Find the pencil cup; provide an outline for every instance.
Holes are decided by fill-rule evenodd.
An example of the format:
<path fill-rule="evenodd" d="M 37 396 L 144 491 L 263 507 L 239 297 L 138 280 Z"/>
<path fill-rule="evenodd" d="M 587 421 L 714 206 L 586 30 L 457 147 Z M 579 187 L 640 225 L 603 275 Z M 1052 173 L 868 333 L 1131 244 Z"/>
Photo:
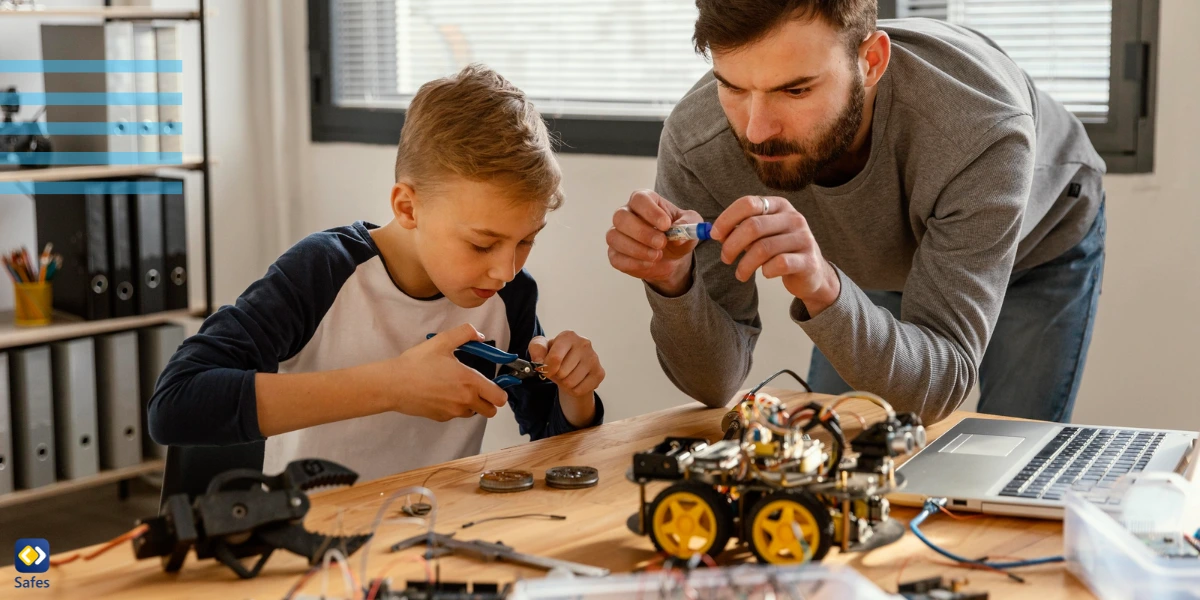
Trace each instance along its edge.
<path fill-rule="evenodd" d="M 52 286 L 50 282 L 37 282 L 35 283 L 14 283 L 15 322 L 16 326 L 42 326 L 51 324 L 52 308 Z"/>

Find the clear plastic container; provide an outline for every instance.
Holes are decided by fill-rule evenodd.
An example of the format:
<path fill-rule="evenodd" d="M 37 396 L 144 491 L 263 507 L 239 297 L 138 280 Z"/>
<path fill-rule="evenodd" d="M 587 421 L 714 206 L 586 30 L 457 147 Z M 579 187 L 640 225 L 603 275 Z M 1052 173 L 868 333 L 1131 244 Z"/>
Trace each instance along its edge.
<path fill-rule="evenodd" d="M 730 597 L 749 600 L 800 598 L 808 600 L 890 600 L 901 598 L 887 593 L 852 569 L 844 567 L 807 566 L 779 567 L 760 565 L 740 565 L 728 567 L 695 569 L 685 576 L 679 571 L 667 572 L 663 571 L 616 575 L 596 579 L 550 576 L 541 579 L 521 580 L 514 587 L 509 600 L 627 600 L 665 598 L 719 598 Z"/>
<path fill-rule="evenodd" d="M 1142 599 L 1167 600 L 1200 599 L 1200 559 L 1178 558 L 1166 558 L 1154 552 L 1107 513 L 1072 491 L 1067 496 L 1064 523 L 1064 553 L 1069 571 L 1087 585 L 1100 600 L 1115 600 Z"/>

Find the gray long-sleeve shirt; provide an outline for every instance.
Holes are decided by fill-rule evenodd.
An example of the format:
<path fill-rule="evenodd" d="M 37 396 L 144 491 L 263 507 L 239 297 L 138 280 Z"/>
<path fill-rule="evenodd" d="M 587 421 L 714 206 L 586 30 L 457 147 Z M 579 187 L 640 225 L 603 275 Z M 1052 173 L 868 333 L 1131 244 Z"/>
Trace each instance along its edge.
<path fill-rule="evenodd" d="M 781 192 L 764 187 L 748 163 L 719 105 L 715 81 L 709 73 L 681 100 L 668 119 L 660 142 L 656 191 L 680 207 L 695 210 L 710 222 L 739 197 L 750 195 L 784 196 L 806 218 L 822 253 L 838 270 L 842 290 L 835 303 L 813 318 L 799 299 L 792 302 L 791 315 L 851 387 L 880 394 L 899 409 L 919 412 L 927 422 L 939 421 L 960 405 L 977 381 L 978 368 L 998 316 L 1011 273 L 1052 259 L 1082 240 L 1101 202 L 1104 165 L 1079 121 L 1060 104 L 1036 88 L 1026 75 L 990 41 L 966 29 L 927 19 L 881 21 L 879 26 L 892 40 L 891 61 L 877 88 L 868 164 L 851 181 L 836 187 L 811 186 L 799 192 Z M 681 391 L 710 406 L 723 406 L 744 383 L 761 326 L 755 280 L 741 283 L 720 259 L 718 242 L 702 242 L 694 253 L 693 284 L 685 294 L 671 299 L 645 288 L 653 311 L 651 330 L 664 371 Z M 903 291 L 900 319 L 872 303 L 863 289 Z"/>

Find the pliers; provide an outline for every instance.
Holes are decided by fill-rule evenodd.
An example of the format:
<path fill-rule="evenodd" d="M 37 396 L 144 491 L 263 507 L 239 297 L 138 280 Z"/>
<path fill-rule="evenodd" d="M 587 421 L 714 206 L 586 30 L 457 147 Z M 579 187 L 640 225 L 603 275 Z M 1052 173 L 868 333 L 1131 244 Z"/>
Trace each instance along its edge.
<path fill-rule="evenodd" d="M 524 380 L 536 376 L 544 380 L 545 364 L 533 362 L 522 359 L 516 354 L 505 352 L 493 346 L 472 340 L 462 345 L 456 349 L 500 365 L 510 370 L 512 372 L 502 374 L 491 380 L 503 390 L 518 385 Z M 427 339 L 434 337 L 437 334 L 431 333 L 427 335 Z"/>

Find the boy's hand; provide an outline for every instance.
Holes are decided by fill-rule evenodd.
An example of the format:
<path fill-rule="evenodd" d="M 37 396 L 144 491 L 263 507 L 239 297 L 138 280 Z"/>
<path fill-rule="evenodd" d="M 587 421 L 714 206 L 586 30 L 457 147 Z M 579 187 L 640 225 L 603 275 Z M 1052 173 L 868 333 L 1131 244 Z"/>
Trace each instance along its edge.
<path fill-rule="evenodd" d="M 589 339 L 580 336 L 572 331 L 564 331 L 551 340 L 539 335 L 531 341 L 528 349 L 531 361 L 545 364 L 544 375 L 559 386 L 560 404 L 568 421 L 577 427 L 582 427 L 592 423 L 595 413 L 594 393 L 605 377 L 605 372 Z"/>
<path fill-rule="evenodd" d="M 395 359 L 373 363 L 366 367 L 373 367 L 392 411 L 444 422 L 456 418 L 467 418 L 479 414 L 489 418 L 496 416 L 497 408 L 507 403 L 507 393 L 477 371 L 461 363 L 454 355 L 455 350 L 464 343 L 471 341 L 483 341 L 484 337 L 471 324 L 464 324 L 456 328 L 442 333 L 408 350 Z"/>

